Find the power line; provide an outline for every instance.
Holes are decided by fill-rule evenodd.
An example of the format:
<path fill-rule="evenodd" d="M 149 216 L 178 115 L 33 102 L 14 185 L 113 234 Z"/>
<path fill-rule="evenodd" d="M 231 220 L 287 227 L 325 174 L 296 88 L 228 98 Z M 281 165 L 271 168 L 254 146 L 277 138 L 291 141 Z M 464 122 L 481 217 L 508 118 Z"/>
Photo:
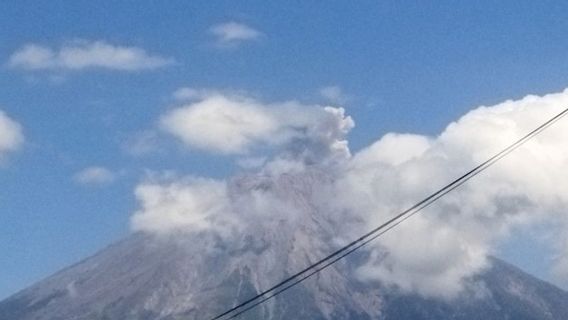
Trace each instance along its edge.
<path fill-rule="evenodd" d="M 475 176 L 484 171 L 495 163 L 515 150 L 565 116 L 568 112 L 568 108 L 551 118 L 529 133 L 482 163 L 445 186 L 399 214 L 355 240 L 322 259 L 278 283 L 270 288 L 259 293 L 255 296 L 222 313 L 210 320 L 218 320 L 222 318 L 226 320 L 233 319 L 253 308 L 276 296 L 302 282 L 321 271 L 397 226 L 448 193 L 462 185 Z"/>

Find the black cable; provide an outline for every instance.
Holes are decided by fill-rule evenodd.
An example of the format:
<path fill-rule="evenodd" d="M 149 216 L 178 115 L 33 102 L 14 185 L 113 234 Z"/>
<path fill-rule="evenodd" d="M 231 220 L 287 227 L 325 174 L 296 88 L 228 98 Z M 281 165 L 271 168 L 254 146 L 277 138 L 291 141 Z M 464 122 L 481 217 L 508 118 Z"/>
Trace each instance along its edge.
<path fill-rule="evenodd" d="M 210 320 L 217 320 L 232 313 L 234 314 L 224 320 L 232 319 L 300 283 L 346 256 L 397 226 L 448 193 L 460 186 L 498 161 L 543 131 L 568 113 L 568 108 L 567 108 L 509 146 L 479 165 L 419 202 L 408 209 L 402 212 L 376 228 L 315 263 L 266 290 L 213 318 Z M 250 304 L 246 309 L 238 310 Z M 316 270 L 310 273 L 312 269 Z M 276 290 L 282 287 L 284 289 Z"/>

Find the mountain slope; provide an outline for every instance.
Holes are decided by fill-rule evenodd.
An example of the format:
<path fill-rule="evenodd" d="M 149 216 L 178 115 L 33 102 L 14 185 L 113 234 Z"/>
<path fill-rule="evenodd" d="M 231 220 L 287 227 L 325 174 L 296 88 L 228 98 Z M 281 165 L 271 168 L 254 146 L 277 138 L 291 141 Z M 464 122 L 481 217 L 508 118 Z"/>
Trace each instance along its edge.
<path fill-rule="evenodd" d="M 290 204 L 302 214 L 292 219 L 280 219 L 276 216 L 261 228 L 254 226 L 241 234 L 228 244 L 213 233 L 179 234 L 158 237 L 144 233 L 136 233 L 88 258 L 0 302 L 0 320 L 147 320 L 207 319 L 248 298 L 332 251 L 334 224 L 311 203 L 310 194 L 314 181 L 328 178 L 319 171 L 298 176 L 282 175 L 277 178 L 244 176 L 234 180 L 231 185 L 231 192 L 234 196 L 254 190 L 268 191 L 283 202 Z M 356 256 L 347 261 L 342 261 L 271 301 L 245 314 L 241 319 L 353 319 L 357 320 L 388 319 L 410 320 L 443 319 L 471 320 L 476 319 L 535 319 L 568 320 L 568 293 L 537 279 L 498 259 L 492 259 L 490 268 L 478 276 L 475 287 L 451 302 L 427 299 L 416 295 L 403 294 L 394 289 L 384 287 L 377 283 L 361 282 L 353 275 L 353 267 L 362 256 Z"/>
<path fill-rule="evenodd" d="M 142 234 L 136 234 L 71 267 L 64 270 L 15 295 L 0 303 L 0 320 L 53 319 L 203 319 L 216 313 L 238 301 L 242 301 L 256 292 L 253 271 L 246 268 L 224 275 L 220 258 L 209 260 L 206 268 L 195 263 L 194 254 L 186 243 L 174 240 L 158 241 Z M 341 277 L 336 270 L 331 272 L 335 278 L 330 284 L 323 276 L 289 291 L 276 299 L 276 303 L 251 311 L 243 319 L 436 319 L 568 319 L 568 293 L 537 279 L 498 259 L 493 259 L 492 268 L 478 277 L 485 285 L 486 292 L 480 297 L 465 296 L 451 303 L 425 299 L 418 296 L 400 294 L 392 290 L 375 285 L 363 284 Z M 330 310 L 330 305 L 317 300 L 327 297 L 332 299 L 333 306 Z M 202 284 L 195 283 L 196 279 Z"/>

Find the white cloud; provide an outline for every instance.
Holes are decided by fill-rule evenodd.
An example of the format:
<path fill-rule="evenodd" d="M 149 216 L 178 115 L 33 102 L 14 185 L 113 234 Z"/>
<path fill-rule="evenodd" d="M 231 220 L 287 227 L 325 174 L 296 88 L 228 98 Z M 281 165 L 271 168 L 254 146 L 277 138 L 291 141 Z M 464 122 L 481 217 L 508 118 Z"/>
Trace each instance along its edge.
<path fill-rule="evenodd" d="M 54 49 L 36 44 L 28 44 L 13 53 L 9 59 L 8 65 L 13 68 L 17 68 L 27 70 L 72 70 L 76 71 L 93 68 L 97 68 L 126 71 L 148 70 L 163 67 L 173 63 L 173 59 L 148 54 L 144 49 L 133 47 L 112 45 L 104 41 L 77 41 L 63 46 L 58 49 Z"/>
<path fill-rule="evenodd" d="M 190 146 L 223 153 L 245 153 L 261 145 L 282 149 L 268 157 L 256 175 L 238 176 L 227 181 L 174 179 L 166 183 L 143 183 L 136 193 L 142 208 L 132 217 L 136 230 L 166 232 L 181 229 L 191 232 L 213 232 L 227 239 L 225 246 L 232 246 L 230 229 L 253 240 L 273 230 L 298 230 L 298 225 L 309 227 L 313 212 L 326 213 L 321 219 L 328 219 L 339 228 L 334 234 L 340 239 L 354 239 L 451 181 L 533 129 L 568 105 L 568 91 L 541 97 L 533 96 L 488 107 L 479 107 L 452 123 L 438 136 L 390 133 L 354 155 L 336 158 L 331 146 L 336 144 L 343 154 L 350 154 L 344 136 L 353 123 L 340 109 L 305 106 L 296 103 L 264 104 L 250 98 L 212 95 L 173 110 L 162 117 L 162 126 Z M 493 254 L 500 243 L 507 240 L 513 228 L 545 223 L 559 227 L 548 231 L 561 241 L 549 245 L 557 253 L 552 272 L 560 284 L 567 283 L 568 240 L 568 217 L 565 210 L 568 205 L 568 139 L 568 119 L 563 119 L 490 169 L 456 190 L 366 248 L 369 258 L 355 272 L 362 280 L 375 281 L 427 297 L 450 299 L 469 287 L 475 275 L 488 266 L 487 256 Z M 305 153 L 320 154 L 306 162 L 304 157 L 288 157 L 297 140 L 301 140 L 299 156 Z M 329 157 L 340 160 L 329 163 Z M 283 236 L 278 241 L 290 241 Z M 224 226 L 221 232 L 215 225 Z"/>
<path fill-rule="evenodd" d="M 346 103 L 348 99 L 347 95 L 343 92 L 342 88 L 338 86 L 325 86 L 327 87 L 322 87 L 319 91 L 319 93 L 327 102 L 337 104 L 342 104 Z"/>
<path fill-rule="evenodd" d="M 563 209 L 568 203 L 568 197 L 564 190 L 568 187 L 568 173 L 563 169 L 568 163 L 568 141 L 564 139 L 568 124 L 565 119 L 489 170 L 442 199 L 439 203 L 385 236 L 373 246 L 374 257 L 358 271 L 363 279 L 373 279 L 395 286 L 404 291 L 435 297 L 451 298 L 464 289 L 471 277 L 487 266 L 487 254 L 493 254 L 498 243 L 506 240 L 513 227 L 546 221 L 562 221 Z M 437 137 L 400 134 L 388 134 L 371 146 L 356 154 L 351 161 L 346 172 L 335 186 L 339 206 L 358 214 L 371 225 L 378 225 L 418 200 L 457 177 L 525 134 L 568 105 L 568 91 L 541 97 L 530 96 L 518 101 L 510 101 L 494 106 L 475 109 L 447 127 L 445 131 Z M 561 256 L 568 256 L 568 246 L 558 251 Z"/>
<path fill-rule="evenodd" d="M 237 45 L 243 42 L 254 40 L 259 38 L 263 34 L 255 29 L 247 25 L 231 21 L 225 23 L 219 24 L 211 27 L 209 31 L 211 34 L 215 36 L 217 44 L 222 46 L 231 45 Z"/>
<path fill-rule="evenodd" d="M 188 145 L 197 148 L 229 154 L 233 153 L 245 153 L 251 147 L 254 142 L 274 134 L 278 126 L 275 118 L 263 107 L 251 101 L 241 100 L 233 100 L 223 96 L 214 96 L 193 104 L 172 110 L 161 119 L 162 128 L 179 138 Z"/>
<path fill-rule="evenodd" d="M 389 165 L 398 165 L 414 158 L 420 157 L 421 155 L 431 147 L 429 138 L 420 135 L 388 133 L 375 143 L 368 147 L 358 152 L 356 162 L 363 163 L 383 163 Z"/>
<path fill-rule="evenodd" d="M 102 185 L 112 183 L 116 178 L 116 174 L 110 170 L 106 168 L 97 166 L 93 166 L 84 169 L 80 171 L 74 175 L 74 179 L 77 183 L 85 185 Z"/>
<path fill-rule="evenodd" d="M 320 157 L 329 154 L 336 154 L 340 156 L 349 156 L 347 143 L 344 138 L 353 125 L 351 118 L 345 117 L 343 109 L 337 108 L 303 105 L 293 102 L 288 102 L 273 104 L 265 104 L 248 97 L 213 93 L 209 95 L 197 95 L 202 99 L 174 109 L 162 116 L 160 123 L 163 130 L 175 136 L 190 147 L 226 154 L 246 154 L 252 151 L 253 147 L 280 146 L 289 146 L 288 150 L 296 154 L 302 154 L 305 158 Z"/>
<path fill-rule="evenodd" d="M 137 187 L 135 193 L 136 197 L 141 203 L 141 209 L 135 213 L 132 219 L 132 225 L 134 229 L 159 233 L 165 233 L 174 230 L 189 232 L 198 232 L 206 230 L 219 232 L 226 225 L 225 221 L 231 218 L 225 183 L 208 179 L 186 178 L 175 181 L 167 182 L 151 181 L 145 182 Z"/>
<path fill-rule="evenodd" d="M 7 114 L 0 110 L 0 159 L 8 153 L 18 150 L 24 142 L 24 137 L 22 127 L 19 123 L 10 118 Z"/>
<path fill-rule="evenodd" d="M 376 249 L 366 263 L 358 269 L 358 276 L 364 280 L 379 280 L 384 284 L 396 287 L 406 293 L 417 293 L 424 296 L 451 299 L 465 288 L 470 277 L 488 266 L 487 256 L 489 252 L 485 245 L 476 244 L 475 239 L 470 239 L 452 226 L 445 225 L 439 221 L 422 216 L 417 216 L 401 227 L 386 235 L 378 243 L 374 244 Z"/>

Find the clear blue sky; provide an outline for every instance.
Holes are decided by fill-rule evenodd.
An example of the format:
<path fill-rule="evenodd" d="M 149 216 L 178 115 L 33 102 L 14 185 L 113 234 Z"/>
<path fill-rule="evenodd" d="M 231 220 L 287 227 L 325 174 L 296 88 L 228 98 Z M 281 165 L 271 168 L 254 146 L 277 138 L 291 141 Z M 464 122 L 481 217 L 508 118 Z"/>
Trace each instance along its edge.
<path fill-rule="evenodd" d="M 188 174 L 218 177 L 228 175 L 234 168 L 226 158 L 169 147 L 174 152 L 133 155 L 126 150 L 127 141 L 141 132 L 152 128 L 159 115 L 173 103 L 172 93 L 181 87 L 245 90 L 270 101 L 295 99 L 308 102 L 322 102 L 318 92 L 323 87 L 338 86 L 346 97 L 345 108 L 358 124 L 350 136 L 351 147 L 356 151 L 389 131 L 435 134 L 460 115 L 478 105 L 490 105 L 506 99 L 558 91 L 568 86 L 568 3 L 564 1 L 421 1 L 281 1 L 277 3 L 264 1 L 25 1 L 0 1 L 0 108 L 23 126 L 26 144 L 0 167 L 0 299 L 90 254 L 127 234 L 129 217 L 136 208 L 133 189 L 146 170 L 175 169 Z M 146 54 L 165 58 L 164 66 L 146 70 L 126 71 L 107 66 L 73 70 L 62 66 L 31 70 L 10 65 L 10 57 L 30 43 L 56 51 L 63 46 L 101 41 L 112 45 L 142 48 Z M 259 34 L 227 45 L 220 45 L 210 28 L 231 21 L 254 28 Z M 504 255 L 533 273 L 543 273 L 533 254 L 539 250 L 530 240 L 504 250 Z M 104 167 L 115 173 L 114 181 L 99 185 L 85 185 L 77 181 L 77 172 L 92 166 Z"/>

